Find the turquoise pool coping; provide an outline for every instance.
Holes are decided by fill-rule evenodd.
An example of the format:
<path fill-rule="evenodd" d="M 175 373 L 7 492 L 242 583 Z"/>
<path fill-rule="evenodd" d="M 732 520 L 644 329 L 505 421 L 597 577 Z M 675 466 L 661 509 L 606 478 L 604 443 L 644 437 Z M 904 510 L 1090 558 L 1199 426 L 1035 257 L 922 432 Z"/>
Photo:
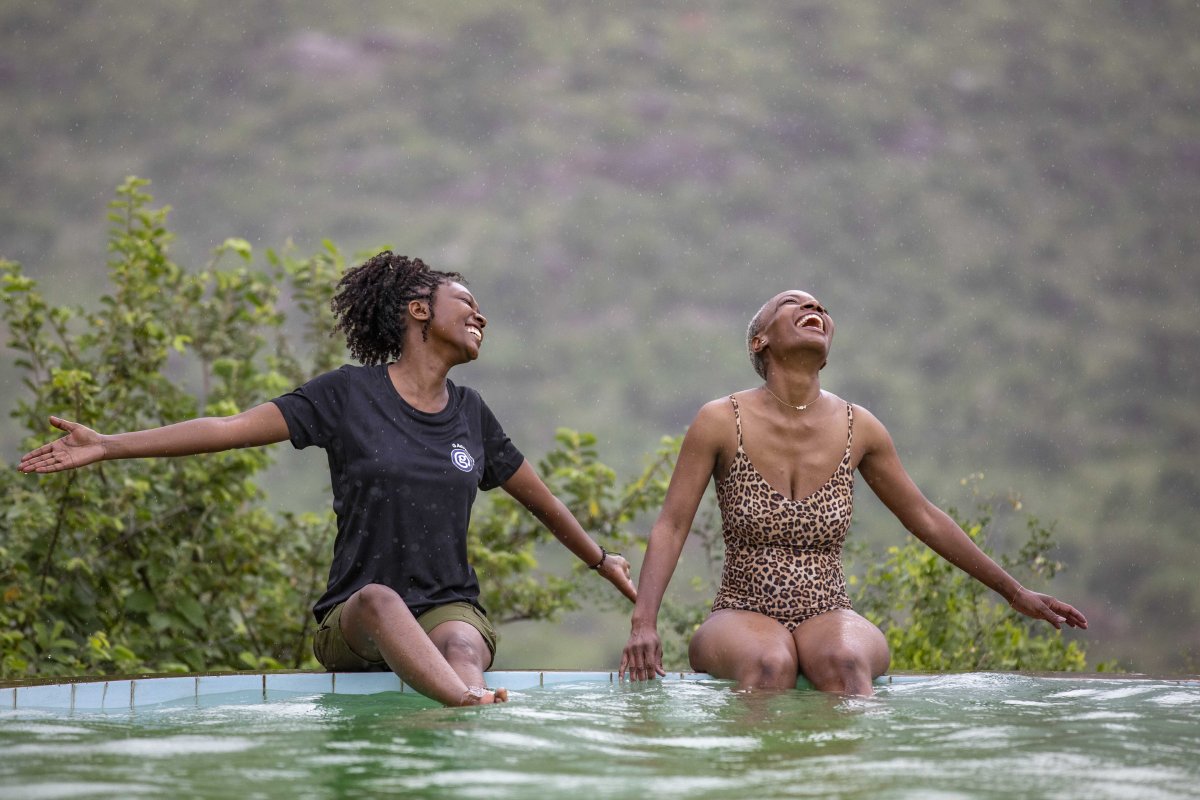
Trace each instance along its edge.
<path fill-rule="evenodd" d="M 0 710 L 32 709 L 70 711 L 126 711 L 164 703 L 199 702 L 206 696 L 233 693 L 261 694 L 263 702 L 297 696 L 321 694 L 372 694 L 386 692 L 416 692 L 394 674 L 385 672 L 356 673 L 302 672 L 275 672 L 126 677 L 120 678 L 83 678 L 59 682 L 34 682 L 0 687 Z M 617 683 L 621 680 L 615 671 L 531 670 L 485 672 L 487 684 L 516 691 L 569 683 L 592 682 Z M 706 673 L 672 672 L 661 681 L 693 681 L 712 680 Z M 878 685 L 929 679 L 926 675 L 896 676 L 877 678 Z"/>
<path fill-rule="evenodd" d="M 153 675 L 115 678 L 81 678 L 57 682 L 38 680 L 12 682 L 0 689 L 0 710 L 125 711 L 166 703 L 199 703 L 208 696 L 235 693 L 261 697 L 262 702 L 307 695 L 330 694 L 362 695 L 389 692 L 416 692 L 391 672 L 337 673 L 302 671 L 202 674 L 188 675 Z M 588 682 L 619 683 L 622 679 L 613 671 L 530 670 L 504 670 L 485 673 L 488 685 L 518 691 L 562 684 Z M 1200 677 L 1166 677 L 1124 673 L 1015 673 L 1032 676 L 1076 680 L 1092 678 L 1110 680 L 1156 680 L 1193 685 L 1200 684 Z M 879 677 L 875 683 L 880 686 L 919 682 L 936 678 L 939 674 L 896 674 Z M 662 681 L 696 681 L 713 680 L 707 673 L 671 672 Z M 808 688 L 803 677 L 797 687 Z"/>

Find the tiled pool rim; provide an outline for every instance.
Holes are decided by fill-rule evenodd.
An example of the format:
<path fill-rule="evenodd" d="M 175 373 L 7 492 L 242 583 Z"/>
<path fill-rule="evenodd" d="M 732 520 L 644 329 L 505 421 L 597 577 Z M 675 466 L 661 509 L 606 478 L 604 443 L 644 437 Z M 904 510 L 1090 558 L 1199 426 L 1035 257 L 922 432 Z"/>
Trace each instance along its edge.
<path fill-rule="evenodd" d="M 0 710 L 127 711 L 163 703 L 197 702 L 208 696 L 232 693 L 260 694 L 263 702 L 302 695 L 329 694 L 372 694 L 386 692 L 415 692 L 391 672 L 338 673 L 303 671 L 274 671 L 270 672 L 166 675 L 13 681 L 0 683 Z M 553 670 L 504 670 L 484 674 L 489 686 L 502 686 L 515 691 L 568 683 L 593 682 L 617 683 L 621 680 L 616 672 Z M 1089 678 L 1116 679 L 1147 679 L 1151 676 L 1116 673 L 1089 674 L 1077 673 L 1020 673 L 1034 676 L 1079 680 Z M 938 676 L 930 674 L 897 674 L 883 676 L 875 681 L 878 686 L 924 681 Z M 669 681 L 697 681 L 712 679 L 706 673 L 674 672 L 661 679 Z M 1200 683 L 1200 677 L 1175 676 L 1158 680 L 1192 684 Z M 800 687 L 808 686 L 801 678 Z"/>

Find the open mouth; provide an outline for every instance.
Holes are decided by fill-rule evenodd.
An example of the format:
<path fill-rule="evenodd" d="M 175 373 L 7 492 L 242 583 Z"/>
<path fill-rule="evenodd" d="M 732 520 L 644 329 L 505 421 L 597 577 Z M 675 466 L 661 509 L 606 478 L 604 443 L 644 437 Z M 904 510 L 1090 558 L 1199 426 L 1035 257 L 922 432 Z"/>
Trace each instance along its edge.
<path fill-rule="evenodd" d="M 482 331 L 478 327 L 469 325 L 467 328 L 468 333 L 475 337 L 477 343 L 481 343 L 483 338 Z"/>
<path fill-rule="evenodd" d="M 824 320 L 820 315 L 814 313 L 805 315 L 798 323 L 798 327 L 803 328 L 813 328 L 822 332 L 826 331 Z"/>

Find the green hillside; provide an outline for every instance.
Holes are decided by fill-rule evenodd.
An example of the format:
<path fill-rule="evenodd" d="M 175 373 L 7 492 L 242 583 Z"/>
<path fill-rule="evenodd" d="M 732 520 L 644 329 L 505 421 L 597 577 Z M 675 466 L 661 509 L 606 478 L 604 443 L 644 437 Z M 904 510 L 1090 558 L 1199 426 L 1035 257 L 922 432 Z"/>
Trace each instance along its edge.
<path fill-rule="evenodd" d="M 1054 589 L 1089 614 L 1088 654 L 1142 670 L 1200 670 L 1200 594 L 1193 576 L 1200 553 L 1193 520 L 1200 509 L 1200 324 L 1200 105 L 1200 6 L 1184 0 L 753 2 L 464 2 L 238 3 L 0 2 L 0 256 L 21 262 L 53 301 L 86 303 L 104 290 L 105 204 L 127 174 L 150 178 L 157 201 L 171 205 L 176 258 L 198 269 L 227 236 L 307 254 L 327 238 L 352 254 L 388 246 L 466 274 L 490 321 L 485 357 L 458 377 L 479 387 L 527 454 L 546 451 L 558 425 L 597 433 L 603 458 L 631 472 L 662 434 L 679 434 L 703 401 L 756 383 L 743 349 L 745 324 L 764 299 L 790 286 L 815 292 L 831 309 L 839 328 L 824 387 L 870 409 L 888 425 L 916 481 L 938 502 L 966 504 L 962 478 L 981 471 L 991 492 L 1020 492 L 1025 508 L 1056 524 L 1067 572 Z M 280 482 L 276 504 L 316 504 L 320 459 L 279 454 L 309 471 Z M 904 530 L 864 499 L 854 535 L 877 546 L 901 542 Z M 12 408 L 21 390 L 9 357 L 0 366 L 0 408 Z M 0 441 L 15 462 L 21 433 L 9 425 Z"/>

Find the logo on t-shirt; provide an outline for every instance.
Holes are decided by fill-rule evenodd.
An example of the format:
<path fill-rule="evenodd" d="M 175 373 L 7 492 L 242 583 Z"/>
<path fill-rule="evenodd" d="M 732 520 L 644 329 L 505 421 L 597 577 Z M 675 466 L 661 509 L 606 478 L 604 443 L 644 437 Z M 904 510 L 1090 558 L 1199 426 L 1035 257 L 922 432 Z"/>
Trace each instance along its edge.
<path fill-rule="evenodd" d="M 455 467 L 460 470 L 467 473 L 472 472 L 475 466 L 475 461 L 467 449 L 460 444 L 453 444 L 450 455 L 451 460 Z"/>

